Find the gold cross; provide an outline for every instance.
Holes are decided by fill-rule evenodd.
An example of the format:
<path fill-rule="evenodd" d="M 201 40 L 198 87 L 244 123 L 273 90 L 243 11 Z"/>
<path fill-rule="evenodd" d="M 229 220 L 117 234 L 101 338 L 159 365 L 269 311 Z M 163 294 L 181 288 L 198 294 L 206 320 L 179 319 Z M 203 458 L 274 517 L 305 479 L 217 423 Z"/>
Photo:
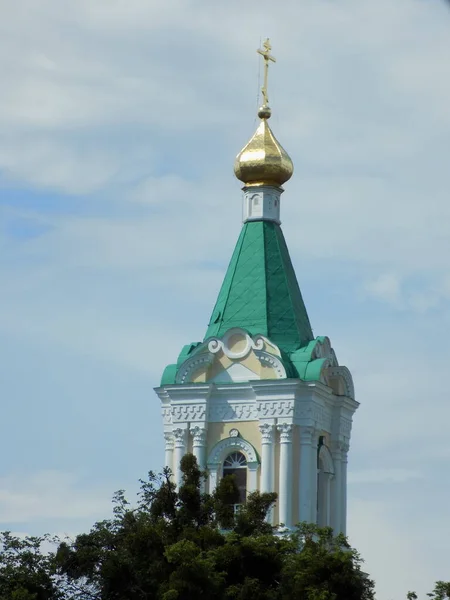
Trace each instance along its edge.
<path fill-rule="evenodd" d="M 270 52 L 272 48 L 270 44 L 268 37 L 263 44 L 263 50 L 259 49 L 256 51 L 263 56 L 265 64 L 264 67 L 264 84 L 261 90 L 263 96 L 264 102 L 264 106 L 268 106 L 268 75 L 269 61 L 276 62 L 276 59 L 272 56 L 271 56 Z"/>

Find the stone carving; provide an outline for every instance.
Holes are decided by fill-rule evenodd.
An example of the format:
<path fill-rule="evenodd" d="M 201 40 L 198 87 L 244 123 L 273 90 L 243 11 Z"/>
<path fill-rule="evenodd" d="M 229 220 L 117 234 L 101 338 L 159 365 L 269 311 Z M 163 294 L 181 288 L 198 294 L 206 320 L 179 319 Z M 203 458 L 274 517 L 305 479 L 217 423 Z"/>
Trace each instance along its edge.
<path fill-rule="evenodd" d="M 171 414 L 173 423 L 196 421 L 204 421 L 206 416 L 206 408 L 205 404 L 176 404 L 171 406 Z"/>
<path fill-rule="evenodd" d="M 170 406 L 163 406 L 162 408 L 163 424 L 165 425 L 169 425 L 172 423 L 171 416 L 171 410 Z"/>
<path fill-rule="evenodd" d="M 262 444 L 272 444 L 273 442 L 273 434 L 274 426 L 268 423 L 264 423 L 259 425 L 260 433 L 261 431 L 262 440 Z"/>
<path fill-rule="evenodd" d="M 175 447 L 178 448 L 184 448 L 186 439 L 186 430 L 181 428 L 177 428 L 172 431 L 175 443 Z"/>
<path fill-rule="evenodd" d="M 232 328 L 226 332 L 222 339 L 216 338 L 211 339 L 208 344 L 208 350 L 213 354 L 223 351 L 223 352 L 228 358 L 235 359 L 243 358 L 249 354 L 251 350 L 263 350 L 266 339 L 262 336 L 256 336 L 255 338 L 251 338 L 249 334 L 240 328 Z M 238 351 L 230 349 L 230 340 L 233 338 L 239 337 L 243 344 Z"/>
<path fill-rule="evenodd" d="M 166 432 L 164 433 L 165 445 L 165 450 L 173 450 L 174 446 L 174 441 L 173 434 L 170 432 Z"/>
<path fill-rule="evenodd" d="M 212 422 L 224 422 L 235 421 L 256 420 L 258 419 L 258 415 L 255 403 L 219 403 L 210 406 L 209 419 Z"/>
<path fill-rule="evenodd" d="M 258 409 L 259 418 L 278 417 L 291 417 L 294 413 L 294 401 L 278 400 L 280 401 L 261 401 L 257 403 Z"/>
<path fill-rule="evenodd" d="M 277 425 L 277 430 L 279 431 L 280 435 L 280 443 L 291 443 L 292 439 L 293 425 L 288 423 L 282 423 Z"/>
<path fill-rule="evenodd" d="M 246 402 L 248 403 L 236 402 L 228 402 L 212 403 L 209 409 L 209 420 L 212 422 L 221 422 L 255 420 L 267 418 L 280 418 L 293 417 L 294 413 L 294 400 L 268 400 L 270 401 Z"/>
<path fill-rule="evenodd" d="M 206 430 L 204 427 L 196 426 L 195 426 L 190 429 L 190 433 L 193 439 L 193 446 L 196 447 L 201 447 L 205 446 L 206 442 Z"/>
<path fill-rule="evenodd" d="M 343 458 L 346 460 L 346 454 L 349 450 L 349 446 L 348 442 L 341 440 L 337 440 L 339 441 L 333 441 L 331 445 L 331 451 L 333 458 L 339 459 L 339 460 Z"/>

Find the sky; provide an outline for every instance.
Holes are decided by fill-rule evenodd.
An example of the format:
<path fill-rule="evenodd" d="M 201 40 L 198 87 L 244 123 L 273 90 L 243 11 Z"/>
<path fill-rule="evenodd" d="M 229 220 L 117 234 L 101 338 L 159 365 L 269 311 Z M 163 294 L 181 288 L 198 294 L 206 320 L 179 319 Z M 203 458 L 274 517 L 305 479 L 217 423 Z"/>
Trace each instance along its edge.
<path fill-rule="evenodd" d="M 183 344 L 202 339 L 241 225 L 241 190 L 232 170 L 234 157 L 254 132 L 262 72 L 256 49 L 269 36 L 277 62 L 270 71 L 271 127 L 294 161 L 295 172 L 282 197 L 283 228 L 315 334 L 329 336 L 339 360 L 351 369 L 360 406 L 355 416 L 349 458 L 348 538 L 365 560 L 365 569 L 375 580 L 379 600 L 397 600 L 413 589 L 423 598 L 437 579 L 449 579 L 450 394 L 446 387 L 450 350 L 445 341 L 450 326 L 450 171 L 448 164 L 450 144 L 450 6 L 443 0 L 256 0 L 215 3 L 204 0 L 39 0 L 0 0 L 0 417 L 0 528 L 20 533 L 54 533 L 74 535 L 109 514 L 112 492 L 125 488 L 133 499 L 140 478 L 164 465 L 160 404 L 154 391 L 165 365 L 175 361 Z"/>

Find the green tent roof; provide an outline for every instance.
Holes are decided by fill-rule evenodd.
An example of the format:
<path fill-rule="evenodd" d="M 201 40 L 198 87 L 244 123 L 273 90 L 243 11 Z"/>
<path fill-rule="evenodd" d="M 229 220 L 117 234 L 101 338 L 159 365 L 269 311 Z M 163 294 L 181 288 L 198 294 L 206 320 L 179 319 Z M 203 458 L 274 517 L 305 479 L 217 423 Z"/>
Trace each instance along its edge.
<path fill-rule="evenodd" d="M 288 354 L 308 344 L 313 338 L 312 330 L 283 234 L 279 225 L 271 221 L 253 221 L 244 224 L 214 308 L 205 338 L 213 336 L 221 336 L 231 327 L 241 327 L 253 335 L 262 334 Z"/>

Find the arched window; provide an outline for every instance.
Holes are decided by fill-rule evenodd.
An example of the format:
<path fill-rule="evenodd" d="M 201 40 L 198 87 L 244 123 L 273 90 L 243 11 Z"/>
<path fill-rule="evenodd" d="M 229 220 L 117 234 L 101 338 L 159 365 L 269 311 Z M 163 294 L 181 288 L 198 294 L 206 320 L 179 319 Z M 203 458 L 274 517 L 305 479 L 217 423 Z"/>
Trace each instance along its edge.
<path fill-rule="evenodd" d="M 240 452 L 231 452 L 225 459 L 223 463 L 223 476 L 234 475 L 237 486 L 239 490 L 239 504 L 244 504 L 246 500 L 247 488 L 247 461 L 245 456 Z"/>

